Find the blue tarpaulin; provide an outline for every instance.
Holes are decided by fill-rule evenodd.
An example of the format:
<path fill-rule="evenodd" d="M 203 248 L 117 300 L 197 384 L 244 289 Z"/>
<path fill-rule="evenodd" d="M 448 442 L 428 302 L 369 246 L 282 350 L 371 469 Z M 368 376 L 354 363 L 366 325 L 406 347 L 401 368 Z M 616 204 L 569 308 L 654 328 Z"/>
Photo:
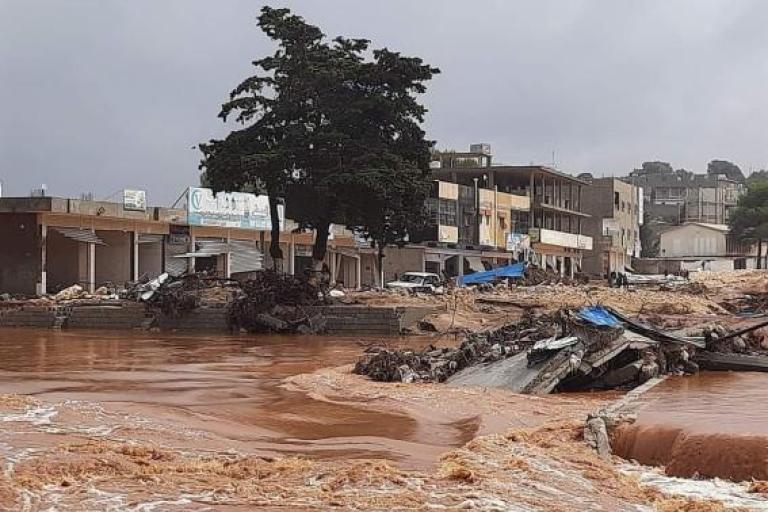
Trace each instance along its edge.
<path fill-rule="evenodd" d="M 595 325 L 613 327 L 620 324 L 619 320 L 602 306 L 596 305 L 598 306 L 591 306 L 582 308 L 576 312 L 578 317 Z"/>
<path fill-rule="evenodd" d="M 493 269 L 488 271 L 478 272 L 460 277 L 459 280 L 459 284 L 463 285 L 489 283 L 493 282 L 499 279 L 512 278 L 518 278 L 523 277 L 525 268 L 525 262 L 523 262 L 514 264 Z"/>

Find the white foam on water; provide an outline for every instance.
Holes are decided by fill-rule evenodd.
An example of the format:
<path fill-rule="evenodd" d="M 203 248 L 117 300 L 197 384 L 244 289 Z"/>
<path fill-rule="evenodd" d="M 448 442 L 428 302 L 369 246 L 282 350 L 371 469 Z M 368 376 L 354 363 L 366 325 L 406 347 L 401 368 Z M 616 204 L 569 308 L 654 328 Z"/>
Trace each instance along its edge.
<path fill-rule="evenodd" d="M 3 469 L 5 476 L 10 478 L 15 468 L 16 464 L 28 458 L 38 450 L 31 448 L 26 448 L 18 449 L 4 442 L 0 442 L 0 454 L 4 460 L 5 463 Z"/>
<path fill-rule="evenodd" d="M 189 505 L 194 503 L 194 501 L 202 501 L 212 498 L 212 493 L 190 494 L 181 494 L 178 498 L 172 499 L 149 499 L 145 501 L 128 505 L 127 498 L 124 494 L 107 492 L 93 487 L 88 489 L 88 497 L 85 501 L 92 506 L 98 506 L 98 509 L 107 512 L 153 512 L 161 510 L 190 510 Z M 202 505 L 194 508 L 197 511 L 214 510 L 210 507 Z"/>
<path fill-rule="evenodd" d="M 619 466 L 619 471 L 624 474 L 637 477 L 642 485 L 655 487 L 662 492 L 669 495 L 705 500 L 718 500 L 728 507 L 739 508 L 739 507 L 757 511 L 768 511 L 768 499 L 758 494 L 748 492 L 749 484 L 745 483 L 736 483 L 716 478 L 699 480 L 666 476 L 661 469 L 627 463 Z"/>
<path fill-rule="evenodd" d="M 58 410 L 52 406 L 38 406 L 29 408 L 23 413 L 16 413 L 0 414 L 0 422 L 17 422 L 30 423 L 37 426 L 50 424 L 52 419 L 58 414 Z"/>

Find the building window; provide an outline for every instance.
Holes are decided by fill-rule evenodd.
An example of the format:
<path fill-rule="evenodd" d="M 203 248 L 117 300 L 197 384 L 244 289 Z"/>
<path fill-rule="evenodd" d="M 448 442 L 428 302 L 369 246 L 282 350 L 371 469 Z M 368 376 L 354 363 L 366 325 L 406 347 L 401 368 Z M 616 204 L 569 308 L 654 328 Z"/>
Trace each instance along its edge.
<path fill-rule="evenodd" d="M 445 199 L 439 199 L 438 205 L 439 209 L 439 224 L 449 226 L 457 226 L 457 204 L 455 200 Z"/>
<path fill-rule="evenodd" d="M 619 192 L 614 192 L 614 205 L 617 210 L 619 208 L 620 200 Z"/>
<path fill-rule="evenodd" d="M 428 218 L 431 225 L 437 225 L 439 222 L 439 213 L 438 198 L 428 198 L 425 205 L 426 209 L 426 213 Z"/>
<path fill-rule="evenodd" d="M 514 209 L 511 213 L 510 224 L 510 233 L 526 234 L 528 231 L 528 222 L 529 216 L 527 212 L 516 211 Z"/>

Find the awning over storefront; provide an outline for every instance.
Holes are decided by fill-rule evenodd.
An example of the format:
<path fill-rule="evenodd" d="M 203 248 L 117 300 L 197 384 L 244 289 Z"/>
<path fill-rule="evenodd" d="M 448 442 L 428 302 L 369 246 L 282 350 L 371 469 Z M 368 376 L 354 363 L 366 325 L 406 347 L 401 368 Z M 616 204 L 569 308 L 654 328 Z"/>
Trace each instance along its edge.
<path fill-rule="evenodd" d="M 106 245 L 95 233 L 94 231 L 85 229 L 62 227 L 53 227 L 52 229 L 63 235 L 65 237 L 78 242 L 89 243 L 100 245 Z"/>
<path fill-rule="evenodd" d="M 233 273 L 257 271 L 263 269 L 263 254 L 251 243 L 243 241 L 233 241 L 229 243 L 223 242 L 205 241 L 200 243 L 201 247 L 196 251 L 174 255 L 173 258 L 200 258 L 215 257 L 224 254 L 231 254 L 231 272 Z"/>

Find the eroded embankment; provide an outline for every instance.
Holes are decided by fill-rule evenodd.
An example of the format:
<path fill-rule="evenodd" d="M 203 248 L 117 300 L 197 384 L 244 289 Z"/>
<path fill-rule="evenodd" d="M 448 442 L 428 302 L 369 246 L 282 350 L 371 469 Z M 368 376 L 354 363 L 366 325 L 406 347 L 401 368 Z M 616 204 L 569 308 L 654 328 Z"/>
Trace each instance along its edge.
<path fill-rule="evenodd" d="M 638 411 L 636 422 L 618 426 L 612 434 L 612 447 L 615 454 L 648 465 L 664 466 L 667 474 L 672 476 L 689 477 L 695 476 L 724 478 L 736 481 L 768 479 L 768 407 L 765 399 L 765 390 L 768 385 L 768 375 L 747 373 L 704 373 L 683 378 L 671 378 L 647 393 Z"/>

